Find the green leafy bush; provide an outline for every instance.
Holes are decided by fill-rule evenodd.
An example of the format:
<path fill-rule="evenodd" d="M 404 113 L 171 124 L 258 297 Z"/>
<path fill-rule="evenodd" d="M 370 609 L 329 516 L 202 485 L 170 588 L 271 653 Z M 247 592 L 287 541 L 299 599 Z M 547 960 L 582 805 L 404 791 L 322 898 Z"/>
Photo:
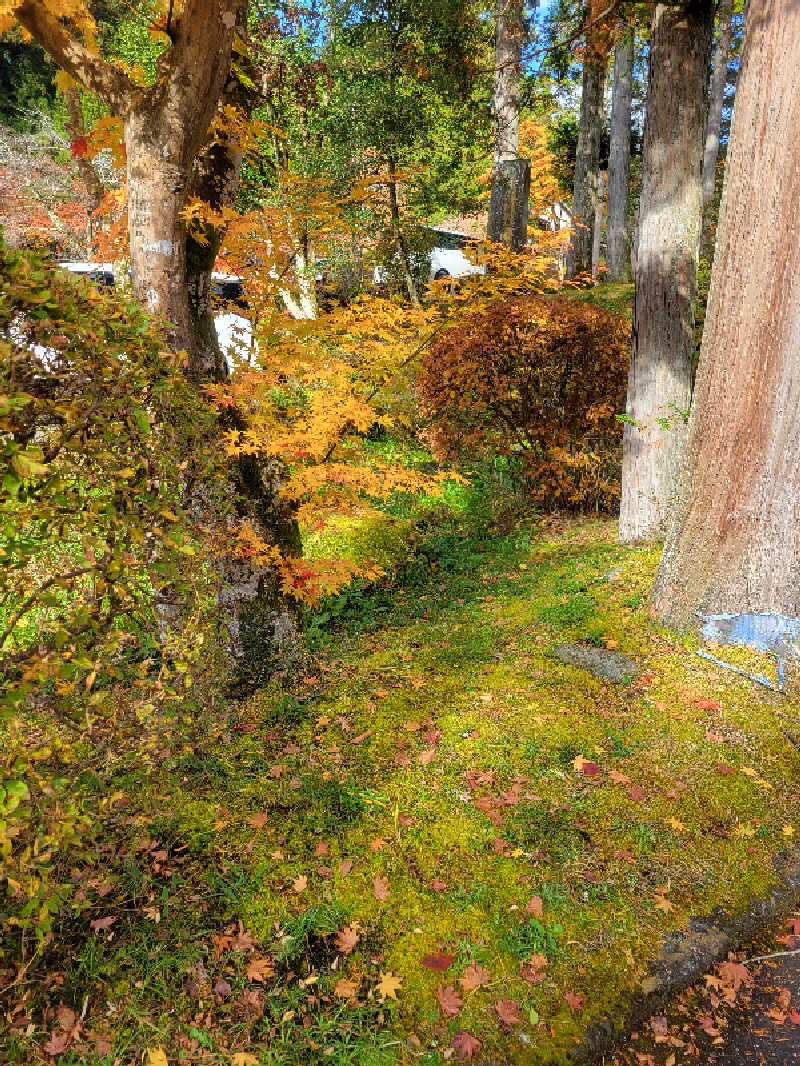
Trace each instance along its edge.
<path fill-rule="evenodd" d="M 148 727 L 185 698 L 192 657 L 204 638 L 197 621 L 203 608 L 203 585 L 193 560 L 198 546 L 181 505 L 191 460 L 190 441 L 198 436 L 197 396 L 189 390 L 157 332 L 136 304 L 96 292 L 88 283 L 0 245 L 0 684 L 0 742 L 0 866 L 4 875 L 1 925 L 48 934 L 56 911 L 73 889 L 60 864 L 68 854 L 71 865 L 82 859 L 82 843 L 110 800 L 87 786 L 86 771 L 100 752 L 100 761 L 143 750 Z M 169 630 L 163 602 L 191 603 L 195 611 Z"/>

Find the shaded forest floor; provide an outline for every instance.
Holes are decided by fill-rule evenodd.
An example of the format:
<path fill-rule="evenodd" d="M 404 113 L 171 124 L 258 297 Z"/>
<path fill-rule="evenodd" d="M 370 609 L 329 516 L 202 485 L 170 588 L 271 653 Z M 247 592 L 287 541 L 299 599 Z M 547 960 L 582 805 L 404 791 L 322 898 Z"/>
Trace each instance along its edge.
<path fill-rule="evenodd" d="M 799 835 L 797 700 L 762 689 L 695 656 L 697 638 L 664 632 L 647 618 L 647 597 L 659 552 L 619 547 L 611 521 L 535 520 L 431 526 L 392 582 L 344 595 L 311 630 L 320 648 L 314 670 L 291 695 L 266 693 L 215 718 L 181 754 L 150 770 L 131 766 L 105 785 L 116 793 L 106 832 L 106 870 L 83 886 L 90 908 L 65 928 L 71 955 L 50 958 L 45 975 L 17 989 L 7 1019 L 4 1062 L 86 1064 L 185 1062 L 250 1066 L 419 1064 L 562 1062 L 592 1018 L 623 1013 L 667 934 L 717 906 L 736 912 L 770 887 L 772 857 Z M 568 641 L 627 652 L 639 665 L 638 677 L 613 685 L 555 659 L 553 647 Z M 762 674 L 775 669 L 764 657 L 726 650 L 729 660 Z M 663 1047 L 679 1061 L 706 1061 L 695 1047 Z"/>

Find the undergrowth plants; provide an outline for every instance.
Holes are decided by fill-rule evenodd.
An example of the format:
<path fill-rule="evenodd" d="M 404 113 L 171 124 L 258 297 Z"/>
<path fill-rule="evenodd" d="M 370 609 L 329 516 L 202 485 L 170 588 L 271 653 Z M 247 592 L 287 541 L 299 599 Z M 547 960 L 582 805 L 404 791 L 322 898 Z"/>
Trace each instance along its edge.
<path fill-rule="evenodd" d="M 734 910 L 770 883 L 768 858 L 792 839 L 795 759 L 771 704 L 754 700 L 746 682 L 711 671 L 693 657 L 692 641 L 676 642 L 653 627 L 643 609 L 627 605 L 652 572 L 654 551 L 618 547 L 604 524 L 541 519 L 502 533 L 478 520 L 476 540 L 448 541 L 449 565 L 416 573 L 404 599 L 384 615 L 344 618 L 328 630 L 316 673 L 299 685 L 295 697 L 302 711 L 283 723 L 274 711 L 285 697 L 263 693 L 233 708 L 173 764 L 108 781 L 118 789 L 116 858 L 105 868 L 109 886 L 84 878 L 86 915 L 72 930 L 76 960 L 45 998 L 77 1011 L 89 995 L 85 1029 L 73 1043 L 75 1062 L 107 1066 L 87 1032 L 102 1034 L 122 1058 L 162 1047 L 170 1061 L 230 1062 L 247 1054 L 260 1066 L 362 1062 L 402 1063 L 408 1047 L 425 1066 L 443 1066 L 459 1031 L 471 1033 L 487 1056 L 522 1064 L 561 1061 L 590 1017 L 627 1003 L 664 935 L 717 904 Z M 641 673 L 630 686 L 605 684 L 553 659 L 552 645 L 581 637 L 587 626 L 638 659 Z M 561 614 L 541 621 L 542 607 L 559 602 L 565 587 L 591 591 L 595 614 L 581 623 Z M 59 1029 L 34 1010 L 32 1035 L 13 1027 L 17 1063 Z"/>

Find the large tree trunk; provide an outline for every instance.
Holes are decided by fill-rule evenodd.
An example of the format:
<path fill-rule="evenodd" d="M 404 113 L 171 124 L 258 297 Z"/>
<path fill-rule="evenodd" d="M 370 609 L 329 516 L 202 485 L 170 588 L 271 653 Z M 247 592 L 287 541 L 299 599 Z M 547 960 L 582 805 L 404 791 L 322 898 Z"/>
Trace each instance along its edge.
<path fill-rule="evenodd" d="M 218 237 L 207 248 L 188 237 L 181 215 L 190 191 L 202 191 L 215 208 L 230 200 L 239 172 L 231 147 L 208 145 L 209 129 L 229 74 L 234 33 L 246 31 L 246 0 L 186 0 L 178 13 L 166 25 L 172 44 L 159 58 L 156 81 L 151 87 L 136 86 L 125 74 L 82 43 L 50 8 L 34 0 L 23 0 L 15 12 L 20 22 L 75 79 L 100 96 L 123 121 L 127 154 L 129 237 L 132 280 L 135 294 L 152 313 L 164 316 L 172 348 L 187 351 L 190 378 L 199 388 L 222 377 L 222 362 L 215 334 L 210 296 L 210 276 Z M 243 690 L 296 663 L 300 657 L 294 613 L 280 591 L 275 571 L 232 556 L 216 559 L 222 620 L 229 634 L 228 647 L 234 666 L 234 682 Z M 229 539 L 234 539 L 237 520 L 246 519 L 264 539 L 288 551 L 298 551 L 299 539 L 294 513 L 280 494 L 286 473 L 278 461 L 264 456 L 247 458 L 229 470 L 227 487 L 206 483 L 187 470 L 187 502 L 203 526 L 214 526 L 221 518 L 214 502 L 221 497 L 231 504 Z M 199 447 L 223 451 L 221 427 L 215 438 L 199 442 Z"/>
<path fill-rule="evenodd" d="M 664 534 L 674 480 L 684 451 L 691 391 L 697 270 L 702 216 L 702 160 L 708 67 L 713 19 L 713 0 L 694 0 L 679 6 L 656 5 L 653 17 L 637 243 L 632 344 L 624 434 L 620 538 L 625 543 L 656 538 Z"/>
<path fill-rule="evenodd" d="M 614 79 L 612 92 L 610 146 L 608 173 L 607 244 L 607 263 L 609 280 L 620 283 L 630 278 L 629 217 L 629 185 L 632 95 L 633 29 L 620 23 L 614 54 Z"/>
<path fill-rule="evenodd" d="M 717 39 L 714 49 L 707 118 L 703 168 L 703 207 L 704 211 L 702 245 L 705 257 L 710 259 L 714 253 L 711 244 L 711 214 L 710 207 L 714 198 L 716 182 L 716 167 L 719 151 L 721 123 L 728 68 L 728 55 L 732 31 L 732 0 L 720 0 L 717 15 L 718 22 Z"/>
<path fill-rule="evenodd" d="M 499 0 L 497 12 L 494 91 L 492 105 L 494 121 L 494 156 L 493 179 L 487 234 L 490 240 L 503 243 L 513 251 L 521 252 L 527 243 L 528 209 L 530 186 L 530 161 L 519 159 L 520 97 L 521 57 L 526 35 L 522 0 Z"/>
<path fill-rule="evenodd" d="M 522 5 L 521 0 L 499 0 L 497 16 L 496 43 L 496 60 L 493 102 L 494 130 L 494 165 L 517 158 L 519 149 L 521 53 L 525 35 Z"/>
<path fill-rule="evenodd" d="M 587 46 L 584 57 L 581 104 L 574 178 L 572 217 L 572 231 L 567 256 L 566 277 L 573 278 L 578 274 L 590 272 L 593 240 L 593 224 L 597 192 L 597 184 L 604 105 L 604 91 L 607 55 L 603 52 Z"/>
<path fill-rule="evenodd" d="M 665 622 L 684 627 L 698 613 L 774 612 L 800 617 L 800 226 L 800 140 L 800 7 L 791 0 L 751 0 L 739 77 L 714 266 L 686 458 L 680 484 L 679 504 L 654 585 L 651 608 Z"/>

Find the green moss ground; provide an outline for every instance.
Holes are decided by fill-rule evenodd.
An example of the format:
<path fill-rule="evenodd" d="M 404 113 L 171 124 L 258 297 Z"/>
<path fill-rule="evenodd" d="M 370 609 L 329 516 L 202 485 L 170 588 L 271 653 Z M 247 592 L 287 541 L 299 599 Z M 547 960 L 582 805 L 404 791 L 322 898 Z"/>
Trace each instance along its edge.
<path fill-rule="evenodd" d="M 480 1062 L 561 1063 L 592 1017 L 624 1009 L 666 934 L 718 905 L 734 911 L 768 889 L 772 857 L 798 834 L 798 752 L 783 732 L 797 721 L 798 703 L 722 670 L 696 656 L 697 640 L 665 632 L 648 619 L 647 598 L 659 552 L 618 547 L 612 522 L 546 520 L 468 536 L 442 535 L 405 580 L 382 593 L 356 590 L 327 613 L 316 672 L 291 697 L 262 693 L 157 774 L 119 778 L 120 820 L 128 841 L 110 899 L 127 900 L 115 936 L 88 934 L 63 974 L 57 996 L 75 1005 L 90 996 L 96 1030 L 110 1033 L 114 1050 L 104 1058 L 85 1037 L 61 1060 L 69 1064 L 142 1061 L 144 1049 L 163 1048 L 169 1063 L 365 1064 L 458 1062 L 450 1042 L 463 1029 L 481 1041 Z M 610 685 L 554 659 L 551 649 L 569 640 L 624 650 L 639 662 L 642 674 L 630 684 Z M 459 1014 L 445 1018 L 435 995 L 440 985 L 455 985 L 472 962 L 486 968 L 490 984 L 465 993 Z M 40 1033 L 14 1035 L 8 1062 L 24 1062 Z M 775 672 L 766 657 L 726 650 L 727 657 L 760 673 Z M 520 1023 L 503 1026 L 494 1005 L 501 998 L 518 1004 Z M 336 950 L 335 933 L 354 926 L 360 939 L 348 956 Z M 422 966 L 421 957 L 441 951 L 455 958 L 443 973 Z M 214 939 L 240 922 L 256 946 Z M 382 999 L 377 986 L 387 972 L 400 979 L 396 1000 Z M 264 981 L 246 974 L 253 957 L 272 960 Z M 388 898 L 376 899 L 375 877 L 388 880 Z M 543 901 L 540 917 L 525 912 L 533 896 Z M 530 956 L 538 956 L 535 981 L 524 976 Z M 600 768 L 596 775 L 579 770 L 581 757 Z M 96 914 L 118 913 L 98 898 Z"/>

